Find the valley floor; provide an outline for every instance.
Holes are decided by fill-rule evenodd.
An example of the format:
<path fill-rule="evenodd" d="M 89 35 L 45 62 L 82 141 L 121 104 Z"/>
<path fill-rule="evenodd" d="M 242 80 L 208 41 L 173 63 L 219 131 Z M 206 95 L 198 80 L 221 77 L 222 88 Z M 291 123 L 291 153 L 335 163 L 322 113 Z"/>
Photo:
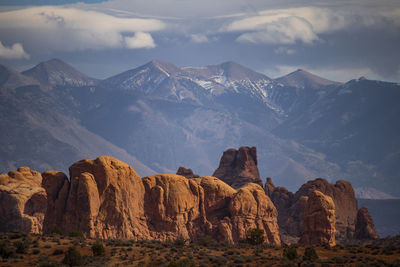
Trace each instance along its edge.
<path fill-rule="evenodd" d="M 305 247 L 272 247 L 264 245 L 254 246 L 247 244 L 230 245 L 218 244 L 211 239 L 206 238 L 195 244 L 187 244 L 181 239 L 169 242 L 151 241 L 134 241 L 110 240 L 100 241 L 92 239 L 86 239 L 78 233 L 65 237 L 55 234 L 50 236 L 30 235 L 18 232 L 0 234 L 0 266 L 39 266 L 44 267 L 63 266 L 67 257 L 71 267 L 74 263 L 86 266 L 400 266 L 400 236 L 390 239 L 380 240 L 374 244 L 364 246 L 348 245 L 344 246 L 338 245 L 332 248 L 325 246 L 313 248 L 317 254 L 308 259 L 304 259 Z M 105 249 L 103 254 L 100 248 L 100 255 L 95 256 L 92 248 L 95 243 Z M 75 247 L 75 254 L 69 252 L 71 247 Z"/>

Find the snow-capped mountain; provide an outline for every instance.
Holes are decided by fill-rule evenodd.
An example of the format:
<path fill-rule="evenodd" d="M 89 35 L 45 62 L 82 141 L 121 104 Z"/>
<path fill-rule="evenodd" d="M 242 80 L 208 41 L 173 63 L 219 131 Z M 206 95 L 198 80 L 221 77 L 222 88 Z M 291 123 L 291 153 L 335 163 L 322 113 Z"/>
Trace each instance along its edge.
<path fill-rule="evenodd" d="M 400 129 L 397 122 L 400 112 L 397 102 L 399 98 L 400 86 L 395 84 L 359 79 L 343 84 L 329 81 L 305 71 L 298 71 L 276 80 L 233 62 L 203 67 L 179 67 L 167 62 L 154 61 L 98 82 L 56 60 L 51 60 L 21 74 L 13 72 L 13 82 L 0 88 L 13 88 L 8 96 L 1 96 L 2 106 L 1 123 L 16 134 L 10 135 L 4 130 L 2 137 L 4 154 L 0 166 L 4 171 L 9 169 L 10 164 L 17 164 L 26 155 L 35 159 L 33 169 L 41 161 L 51 166 L 54 162 L 44 155 L 55 155 L 45 152 L 59 145 L 63 148 L 63 155 L 68 155 L 61 164 L 90 150 L 97 151 L 94 147 L 105 147 L 104 142 L 120 149 L 157 172 L 173 172 L 180 166 L 189 167 L 201 175 L 209 175 L 215 170 L 222 152 L 228 148 L 246 145 L 257 146 L 260 173 L 263 177 L 271 176 L 277 184 L 286 186 L 293 191 L 306 180 L 318 177 L 324 177 L 331 180 L 344 179 L 352 181 L 355 187 L 372 187 L 395 196 L 400 195 L 400 189 L 395 181 L 400 173 L 398 162 L 400 158 Z M 33 133 L 34 138 L 19 139 L 17 132 Z M 6 77 L 10 71 L 0 72 L 0 77 Z M 40 80 L 40 86 L 26 86 Z M 28 147 L 30 152 L 21 155 Z M 97 140 L 95 145 L 87 140 Z M 52 140 L 47 146 L 44 140 Z M 75 125 L 72 129 L 64 125 Z"/>

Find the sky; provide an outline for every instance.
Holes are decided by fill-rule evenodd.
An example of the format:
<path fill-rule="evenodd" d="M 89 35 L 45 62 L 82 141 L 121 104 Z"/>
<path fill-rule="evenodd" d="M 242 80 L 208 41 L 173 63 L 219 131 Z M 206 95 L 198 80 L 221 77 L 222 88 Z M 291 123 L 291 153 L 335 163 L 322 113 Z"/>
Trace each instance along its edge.
<path fill-rule="evenodd" d="M 20 0 L 1 0 L 0 5 L 0 63 L 22 71 L 50 58 L 59 58 L 92 77 L 103 79 L 144 64 L 154 59 L 171 62 L 179 66 L 203 66 L 233 61 L 274 78 L 287 74 L 300 68 L 332 80 L 344 82 L 363 76 L 370 79 L 400 82 L 400 0 L 338 0 L 334 1 L 312 0 L 174 0 L 113 0 L 109 1 L 43 0 L 36 1 Z"/>

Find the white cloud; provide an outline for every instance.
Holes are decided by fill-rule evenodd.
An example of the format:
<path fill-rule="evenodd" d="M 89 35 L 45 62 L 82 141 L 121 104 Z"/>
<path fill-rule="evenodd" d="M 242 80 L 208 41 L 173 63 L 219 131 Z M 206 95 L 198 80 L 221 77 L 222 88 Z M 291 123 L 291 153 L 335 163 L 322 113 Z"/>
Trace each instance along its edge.
<path fill-rule="evenodd" d="M 209 40 L 207 36 L 202 34 L 193 34 L 190 36 L 191 42 L 196 43 L 205 43 L 209 42 Z"/>
<path fill-rule="evenodd" d="M 165 25 L 162 21 L 154 19 L 144 19 L 136 18 L 118 17 L 99 12 L 72 8 L 53 6 L 44 6 L 42 7 L 34 7 L 4 12 L 0 12 L 0 28 L 11 29 L 15 32 L 27 32 L 24 37 L 28 37 L 39 43 L 41 40 L 43 44 L 52 46 L 55 50 L 72 50 L 114 48 L 120 48 L 127 45 L 127 48 L 139 48 L 140 46 L 130 45 L 132 42 L 126 42 L 125 34 L 134 34 L 142 38 L 152 39 L 150 32 L 158 31 L 164 29 Z"/>
<path fill-rule="evenodd" d="M 134 49 L 139 48 L 152 48 L 156 47 L 156 46 L 152 37 L 149 33 L 140 32 L 136 32 L 133 37 L 125 37 L 126 48 L 130 48 Z"/>
<path fill-rule="evenodd" d="M 18 43 L 13 44 L 11 47 L 7 47 L 3 45 L 1 41 L 0 42 L 0 57 L 6 58 L 9 59 L 19 59 L 23 58 L 28 59 L 30 58 L 29 54 L 26 53 L 23 48 L 22 44 Z"/>
<path fill-rule="evenodd" d="M 322 33 L 328 33 L 343 29 L 350 25 L 355 19 L 351 12 L 333 10 L 326 8 L 303 7 L 299 8 L 267 10 L 259 12 L 254 16 L 250 16 L 235 20 L 220 29 L 224 32 L 239 32 L 240 34 L 236 41 L 255 43 L 278 44 L 292 44 L 299 42 L 310 44 L 318 40 L 318 35 Z M 360 16 L 356 18 L 362 24 L 367 24 L 367 18 L 364 19 Z"/>

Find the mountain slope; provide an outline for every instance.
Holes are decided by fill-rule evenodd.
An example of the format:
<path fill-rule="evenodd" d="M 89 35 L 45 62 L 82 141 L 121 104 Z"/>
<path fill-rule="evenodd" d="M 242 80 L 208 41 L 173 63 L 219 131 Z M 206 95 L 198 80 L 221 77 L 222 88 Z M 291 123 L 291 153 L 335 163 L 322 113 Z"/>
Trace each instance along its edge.
<path fill-rule="evenodd" d="M 286 86 L 290 86 L 300 88 L 306 88 L 304 87 L 315 89 L 325 86 L 330 85 L 339 85 L 340 83 L 328 80 L 301 69 L 299 69 L 287 75 L 286 75 L 276 79 L 275 80 L 280 83 Z"/>
<path fill-rule="evenodd" d="M 39 81 L 42 86 L 54 86 L 61 85 L 80 86 L 93 85 L 97 83 L 97 80 L 86 75 L 78 71 L 71 66 L 62 61 L 58 59 L 53 59 L 43 62 L 28 70 L 21 73 L 26 76 L 31 77 Z"/>
<path fill-rule="evenodd" d="M 8 90 L 17 88 L 22 86 L 39 84 L 39 82 L 33 78 L 23 75 L 16 71 L 8 67 L 1 65 L 0 66 L 0 92 L 5 93 L 7 89 Z"/>

